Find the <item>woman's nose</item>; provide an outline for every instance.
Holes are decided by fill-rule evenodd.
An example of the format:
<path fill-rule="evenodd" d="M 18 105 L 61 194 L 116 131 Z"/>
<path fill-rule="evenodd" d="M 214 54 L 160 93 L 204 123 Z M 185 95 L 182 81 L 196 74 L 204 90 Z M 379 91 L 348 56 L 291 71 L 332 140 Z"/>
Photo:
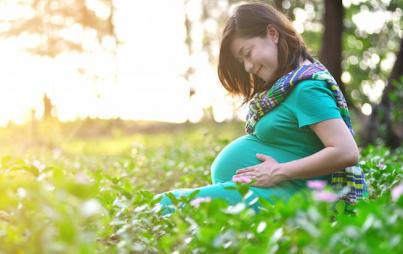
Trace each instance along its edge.
<path fill-rule="evenodd" d="M 249 73 L 251 72 L 253 68 L 253 64 L 249 61 L 244 61 L 244 65 L 245 71 Z"/>

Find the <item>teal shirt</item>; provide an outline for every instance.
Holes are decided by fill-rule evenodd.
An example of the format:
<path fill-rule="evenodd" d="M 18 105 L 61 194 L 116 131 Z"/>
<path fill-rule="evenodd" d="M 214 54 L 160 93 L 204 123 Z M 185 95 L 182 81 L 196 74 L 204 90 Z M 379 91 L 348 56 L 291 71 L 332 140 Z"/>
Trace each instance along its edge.
<path fill-rule="evenodd" d="M 308 80 L 299 83 L 286 99 L 283 103 L 261 118 L 256 124 L 255 135 L 257 139 L 266 144 L 294 154 L 299 157 L 306 157 L 324 148 L 323 144 L 315 133 L 311 129 L 308 125 L 335 118 L 342 118 L 336 103 L 336 100 L 332 92 L 324 81 Z"/>
<path fill-rule="evenodd" d="M 230 181 L 236 170 L 261 163 L 256 157 L 256 153 L 261 153 L 270 156 L 281 163 L 299 159 L 315 153 L 324 148 L 323 144 L 316 134 L 311 130 L 310 125 L 323 121 L 336 118 L 342 118 L 334 96 L 332 92 L 324 81 L 312 80 L 306 80 L 299 83 L 290 93 L 281 104 L 265 115 L 257 122 L 254 135 L 245 135 L 228 144 L 218 155 L 212 165 L 211 170 L 213 183 Z M 305 180 L 295 180 L 285 182 L 280 188 L 286 192 L 291 193 L 295 191 L 299 188 L 305 186 Z M 264 195 L 264 192 L 273 188 L 259 188 L 255 187 L 256 192 Z M 314 177 L 314 179 L 326 179 L 330 176 Z"/>
<path fill-rule="evenodd" d="M 256 125 L 254 135 L 245 135 L 228 144 L 218 155 L 211 166 L 212 185 L 205 186 L 193 189 L 182 189 L 171 191 L 176 196 L 188 195 L 194 191 L 198 191 L 197 197 L 222 198 L 232 205 L 240 202 L 244 202 L 259 211 L 259 202 L 255 202 L 256 197 L 261 197 L 274 204 L 278 200 L 288 200 L 293 194 L 306 188 L 306 180 L 295 180 L 285 181 L 273 187 L 249 187 L 252 192 L 248 197 L 243 197 L 233 188 L 235 184 L 231 180 L 236 170 L 261 163 L 256 157 L 257 152 L 270 156 L 279 162 L 286 162 L 303 158 L 315 153 L 325 147 L 314 132 L 310 129 L 309 125 L 335 118 L 341 118 L 335 97 L 324 81 L 308 80 L 299 83 L 290 93 L 281 104 L 261 118 Z M 162 194 L 161 205 L 167 209 L 165 213 L 170 213 L 172 204 L 168 196 Z M 312 179 L 328 179 L 331 175 L 311 178 Z"/>

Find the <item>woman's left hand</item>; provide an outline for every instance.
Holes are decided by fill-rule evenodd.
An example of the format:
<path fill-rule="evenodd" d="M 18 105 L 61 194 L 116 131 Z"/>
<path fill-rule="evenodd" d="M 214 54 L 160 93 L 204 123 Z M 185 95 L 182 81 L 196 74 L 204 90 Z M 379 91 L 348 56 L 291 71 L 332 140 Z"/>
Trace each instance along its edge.
<path fill-rule="evenodd" d="M 236 175 L 232 177 L 235 183 L 238 177 L 243 177 L 243 179 L 248 178 L 252 181 L 252 186 L 263 187 L 271 187 L 276 185 L 287 179 L 286 175 L 282 174 L 280 168 L 281 164 L 279 163 L 271 157 L 266 155 L 260 154 L 256 154 L 257 158 L 263 162 L 256 165 L 241 169 L 236 171 Z"/>

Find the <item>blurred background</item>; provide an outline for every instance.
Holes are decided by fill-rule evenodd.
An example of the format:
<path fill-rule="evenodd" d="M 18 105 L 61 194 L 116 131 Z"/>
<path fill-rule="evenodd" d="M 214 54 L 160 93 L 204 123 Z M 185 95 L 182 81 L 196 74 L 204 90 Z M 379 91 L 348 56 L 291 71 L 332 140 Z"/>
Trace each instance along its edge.
<path fill-rule="evenodd" d="M 203 122 L 215 125 L 231 122 L 239 124 L 241 132 L 247 108 L 241 106 L 241 98 L 230 97 L 219 83 L 216 72 L 220 37 L 223 24 L 235 6 L 246 1 L 222 0 L 152 0 L 148 1 L 106 0 L 0 0 L 0 64 L 2 72 L 0 76 L 0 143 L 6 146 L 17 143 L 26 146 L 41 144 L 53 145 L 76 136 L 111 135 L 174 128 Z M 401 145 L 403 104 L 403 45 L 402 18 L 403 0 L 274 0 L 266 2 L 275 6 L 289 17 L 315 57 L 327 66 L 339 83 L 347 98 L 360 145 L 385 144 L 393 149 Z"/>

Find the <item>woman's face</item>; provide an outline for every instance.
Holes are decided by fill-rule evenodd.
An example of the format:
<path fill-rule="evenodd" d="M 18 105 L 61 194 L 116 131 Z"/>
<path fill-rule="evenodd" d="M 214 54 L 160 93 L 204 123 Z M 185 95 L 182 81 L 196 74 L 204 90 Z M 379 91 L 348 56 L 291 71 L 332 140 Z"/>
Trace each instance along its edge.
<path fill-rule="evenodd" d="M 246 72 L 254 74 L 265 81 L 272 81 L 273 78 L 278 66 L 278 49 L 277 45 L 278 41 L 278 33 L 274 28 L 269 28 L 265 37 L 259 37 L 245 38 L 237 37 L 232 41 L 231 46 L 231 51 L 235 58 L 243 64 Z"/>

